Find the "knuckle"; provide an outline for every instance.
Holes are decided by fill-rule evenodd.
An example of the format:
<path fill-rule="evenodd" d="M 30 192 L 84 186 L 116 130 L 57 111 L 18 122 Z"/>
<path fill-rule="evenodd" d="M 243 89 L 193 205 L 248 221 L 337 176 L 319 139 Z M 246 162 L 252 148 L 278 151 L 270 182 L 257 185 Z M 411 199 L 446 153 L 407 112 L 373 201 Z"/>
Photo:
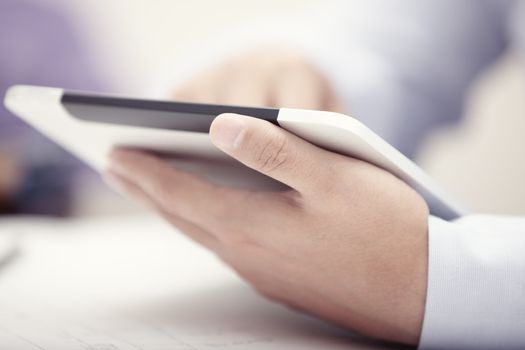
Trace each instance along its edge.
<path fill-rule="evenodd" d="M 258 166 L 261 171 L 269 173 L 273 172 L 282 167 L 289 159 L 289 148 L 287 145 L 286 137 L 282 136 L 275 136 L 277 137 L 272 137 L 258 145 L 256 149 L 258 150 L 255 155 L 255 162 Z"/>

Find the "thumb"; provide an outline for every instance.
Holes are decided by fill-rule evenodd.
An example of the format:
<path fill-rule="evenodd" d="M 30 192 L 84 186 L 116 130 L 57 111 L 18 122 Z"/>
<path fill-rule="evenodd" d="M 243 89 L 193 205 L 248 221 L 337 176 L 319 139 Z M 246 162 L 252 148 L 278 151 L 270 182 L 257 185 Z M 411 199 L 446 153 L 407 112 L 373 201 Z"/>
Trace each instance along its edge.
<path fill-rule="evenodd" d="M 311 144 L 279 127 L 261 119 L 232 114 L 225 114 L 217 116 L 210 127 L 210 136 L 214 144 L 223 151 L 244 164 L 289 186 L 301 192 L 312 188 L 320 180 L 327 181 L 322 172 L 326 169 L 321 162 L 325 163 L 329 161 L 331 154 Z"/>

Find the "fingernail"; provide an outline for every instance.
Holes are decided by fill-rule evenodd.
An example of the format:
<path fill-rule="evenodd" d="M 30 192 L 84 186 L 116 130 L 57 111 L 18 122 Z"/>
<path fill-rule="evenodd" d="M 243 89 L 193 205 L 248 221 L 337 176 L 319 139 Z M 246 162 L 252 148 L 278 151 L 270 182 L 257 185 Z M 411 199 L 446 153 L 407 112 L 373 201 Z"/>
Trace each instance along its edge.
<path fill-rule="evenodd" d="M 240 143 L 245 125 L 244 121 L 238 116 L 230 114 L 224 114 L 217 117 L 213 123 L 210 131 L 210 135 L 214 144 L 222 148 L 233 149 Z"/>

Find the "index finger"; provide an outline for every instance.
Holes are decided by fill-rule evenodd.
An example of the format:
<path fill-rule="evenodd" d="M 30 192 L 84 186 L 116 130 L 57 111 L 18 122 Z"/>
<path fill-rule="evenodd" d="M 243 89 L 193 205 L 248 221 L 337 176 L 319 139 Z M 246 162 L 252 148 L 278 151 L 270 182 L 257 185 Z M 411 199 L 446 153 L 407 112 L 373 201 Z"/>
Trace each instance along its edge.
<path fill-rule="evenodd" d="M 195 222 L 205 219 L 212 220 L 217 217 L 225 217 L 228 213 L 224 204 L 226 193 L 218 186 L 189 174 L 175 169 L 166 162 L 153 155 L 140 151 L 121 149 L 111 151 L 108 171 L 115 173 L 140 187 L 145 193 L 155 199 L 162 208 L 168 212 L 178 215 Z M 234 196 L 234 192 L 228 195 L 228 203 L 232 204 L 238 201 Z"/>

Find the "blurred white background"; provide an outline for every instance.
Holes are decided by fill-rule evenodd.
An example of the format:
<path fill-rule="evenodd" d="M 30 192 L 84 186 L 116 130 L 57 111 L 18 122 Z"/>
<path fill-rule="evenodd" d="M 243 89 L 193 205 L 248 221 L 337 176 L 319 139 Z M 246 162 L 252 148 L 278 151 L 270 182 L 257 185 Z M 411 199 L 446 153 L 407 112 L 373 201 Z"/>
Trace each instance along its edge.
<path fill-rule="evenodd" d="M 182 59 L 186 59 L 188 51 L 197 51 L 217 33 L 253 18 L 288 13 L 292 16 L 304 6 L 306 2 L 297 0 L 225 0 L 221 1 L 203 0 L 190 1 L 160 0 L 120 0 L 106 1 L 98 0 L 84 1 L 47 0 L 51 5 L 64 7 L 83 29 L 84 36 L 97 58 L 106 80 L 115 82 L 115 90 L 142 95 L 156 89 L 161 82 L 165 83 Z M 437 130 L 421 152 L 419 162 L 438 182 L 475 211 L 512 214 L 525 212 L 525 88 L 525 72 L 517 57 L 508 54 L 483 76 L 472 90 L 466 115 L 460 124 L 445 130 Z M 84 203 L 82 207 L 84 212 L 103 211 L 99 196 L 95 207 Z"/>

